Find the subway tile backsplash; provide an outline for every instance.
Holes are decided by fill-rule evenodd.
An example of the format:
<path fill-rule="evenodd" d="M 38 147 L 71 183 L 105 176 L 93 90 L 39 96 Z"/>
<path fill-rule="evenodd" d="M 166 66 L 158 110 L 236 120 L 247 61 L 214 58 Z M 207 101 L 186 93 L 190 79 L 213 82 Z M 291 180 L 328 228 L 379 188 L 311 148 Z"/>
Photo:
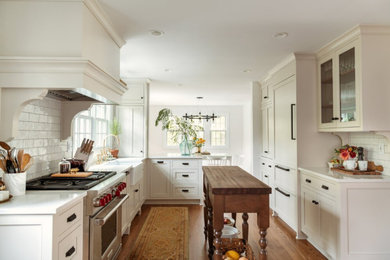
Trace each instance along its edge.
<path fill-rule="evenodd" d="M 364 132 L 359 133 L 350 133 L 350 138 L 349 144 L 364 147 L 365 151 L 365 157 L 367 160 L 374 161 L 378 165 L 383 165 L 384 169 L 383 175 L 390 175 L 390 155 L 389 142 L 387 138 L 383 136 L 374 133 Z M 385 150 L 381 151 L 380 146 L 382 146 Z"/>
<path fill-rule="evenodd" d="M 41 100 L 34 101 L 25 106 L 19 117 L 19 127 L 17 135 L 14 140 L 9 143 L 11 147 L 15 147 L 19 149 L 24 149 L 25 152 L 31 154 L 34 160 L 34 162 L 27 172 L 27 179 L 35 178 L 56 171 L 58 167 L 58 162 L 64 157 L 70 157 L 71 145 L 71 140 L 60 141 L 61 115 L 61 102 L 50 98 L 45 98 Z"/>

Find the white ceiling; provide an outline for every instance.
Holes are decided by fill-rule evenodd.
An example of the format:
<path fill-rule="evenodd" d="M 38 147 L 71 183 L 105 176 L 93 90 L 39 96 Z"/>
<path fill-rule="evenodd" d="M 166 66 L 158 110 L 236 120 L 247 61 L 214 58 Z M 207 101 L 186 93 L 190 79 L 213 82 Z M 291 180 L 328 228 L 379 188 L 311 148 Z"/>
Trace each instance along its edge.
<path fill-rule="evenodd" d="M 324 1 L 312 0 L 211 0 L 100 0 L 104 8 L 127 43 L 121 50 L 121 77 L 148 78 L 152 80 L 151 91 L 151 104 L 166 105 L 180 105 L 192 103 L 197 104 L 195 96 L 205 96 L 204 104 L 237 104 L 249 101 L 250 82 L 258 80 L 271 68 L 292 52 L 313 52 L 336 37 L 358 24 L 375 24 L 390 25 L 390 0 L 328 0 Z M 283 39 L 275 39 L 273 35 L 279 32 L 288 32 L 289 36 Z M 150 30 L 159 30 L 164 32 L 163 36 L 155 37 L 150 34 Z M 243 73 L 248 68 L 251 72 Z"/>

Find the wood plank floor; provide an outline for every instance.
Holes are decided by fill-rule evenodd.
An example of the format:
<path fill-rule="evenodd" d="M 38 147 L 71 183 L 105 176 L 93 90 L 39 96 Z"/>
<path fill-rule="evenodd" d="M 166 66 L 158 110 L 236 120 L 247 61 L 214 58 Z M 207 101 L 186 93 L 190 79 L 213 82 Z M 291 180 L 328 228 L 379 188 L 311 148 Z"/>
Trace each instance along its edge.
<path fill-rule="evenodd" d="M 269 260 L 308 259 L 318 260 L 327 259 L 306 240 L 296 240 L 294 233 L 286 224 L 277 217 L 271 217 L 270 227 L 267 236 L 268 244 L 267 248 Z M 199 205 L 180 205 L 188 207 L 189 211 L 189 252 L 190 260 L 204 260 L 208 259 L 206 245 L 203 232 L 203 207 Z M 141 216 L 136 216 L 132 223 L 130 235 L 124 235 L 122 239 L 122 249 L 118 259 L 121 260 L 128 260 L 132 246 L 135 242 L 150 209 L 154 205 L 143 205 Z M 255 214 L 249 214 L 249 243 L 258 257 L 259 247 L 257 243 L 259 236 L 257 230 Z M 242 220 L 241 219 L 241 214 L 237 214 L 237 228 L 241 229 Z M 179 206 L 177 205 L 166 205 L 169 206 Z"/>

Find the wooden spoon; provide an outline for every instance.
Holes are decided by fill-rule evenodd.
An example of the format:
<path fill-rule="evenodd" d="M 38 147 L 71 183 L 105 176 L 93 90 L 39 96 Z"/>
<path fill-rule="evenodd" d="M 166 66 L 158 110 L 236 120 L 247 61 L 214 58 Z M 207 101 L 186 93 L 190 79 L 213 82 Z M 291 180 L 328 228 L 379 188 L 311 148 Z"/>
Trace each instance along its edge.
<path fill-rule="evenodd" d="M 31 156 L 31 158 L 27 164 L 23 169 L 23 172 L 27 171 L 33 163 L 33 159 Z"/>
<path fill-rule="evenodd" d="M 19 150 L 18 151 L 17 156 L 17 160 L 19 167 L 19 171 L 21 171 L 21 166 L 24 153 L 24 151 L 25 150 L 21 149 Z"/>
<path fill-rule="evenodd" d="M 30 154 L 26 153 L 27 154 L 23 154 L 21 165 L 21 172 L 24 172 L 26 170 L 26 166 L 27 166 L 31 159 L 31 158 Z"/>
<path fill-rule="evenodd" d="M 10 157 L 10 153 L 11 147 L 6 143 L 2 141 L 0 141 L 0 146 L 7 151 L 8 155 L 8 157 Z"/>

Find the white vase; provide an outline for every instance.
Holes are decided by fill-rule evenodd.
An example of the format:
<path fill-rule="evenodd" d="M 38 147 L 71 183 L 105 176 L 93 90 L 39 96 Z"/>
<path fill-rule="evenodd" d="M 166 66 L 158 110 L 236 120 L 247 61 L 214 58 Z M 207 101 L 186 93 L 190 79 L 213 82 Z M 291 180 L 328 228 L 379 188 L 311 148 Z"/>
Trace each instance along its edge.
<path fill-rule="evenodd" d="M 24 173 L 9 173 L 11 174 L 5 173 L 3 175 L 3 180 L 7 188 L 12 196 L 20 196 L 25 194 L 26 192 L 26 172 L 22 172 Z"/>

